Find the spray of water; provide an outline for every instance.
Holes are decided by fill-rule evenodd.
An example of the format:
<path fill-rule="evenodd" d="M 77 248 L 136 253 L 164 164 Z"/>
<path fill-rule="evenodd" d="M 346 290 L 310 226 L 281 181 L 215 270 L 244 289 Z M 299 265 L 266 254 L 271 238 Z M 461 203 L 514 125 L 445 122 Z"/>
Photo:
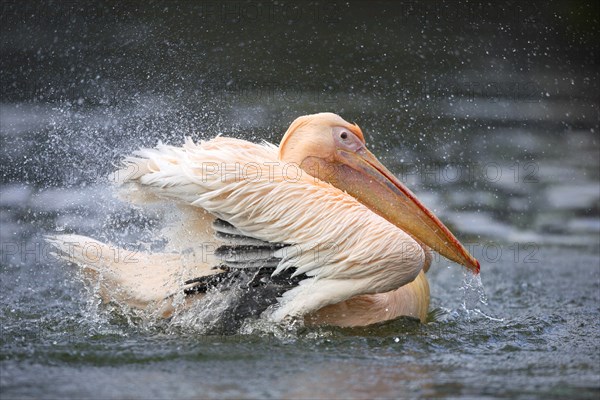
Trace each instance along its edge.
<path fill-rule="evenodd" d="M 463 284 L 461 288 L 463 295 L 462 309 L 468 318 L 470 318 L 474 315 L 480 316 L 492 321 L 503 322 L 504 318 L 497 318 L 490 315 L 488 300 L 485 292 L 485 288 L 481 279 L 481 274 L 473 274 L 467 271 L 463 271 Z M 481 310 L 486 308 L 486 312 Z"/>

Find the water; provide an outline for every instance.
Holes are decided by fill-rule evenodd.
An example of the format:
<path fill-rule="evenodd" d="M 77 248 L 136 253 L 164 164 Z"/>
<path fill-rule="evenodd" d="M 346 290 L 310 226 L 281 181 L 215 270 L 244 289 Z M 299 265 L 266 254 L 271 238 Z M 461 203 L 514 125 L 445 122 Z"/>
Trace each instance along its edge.
<path fill-rule="evenodd" d="M 98 6 L 4 2 L 1 9 L 0 198 L 0 394 L 2 398 L 233 398 L 486 397 L 596 398 L 600 391 L 600 180 L 598 46 L 597 5 L 553 3 L 547 6 L 451 3 L 304 4 L 231 2 L 228 10 L 210 3 L 154 3 L 146 8 L 118 4 Z M 283 327 L 251 324 L 232 336 L 207 334 L 194 316 L 176 323 L 148 322 L 103 305 L 79 279 L 75 268 L 53 260 L 42 236 L 54 232 L 76 232 L 103 240 L 151 242 L 159 218 L 156 209 L 144 212 L 120 202 L 112 194 L 107 177 L 124 154 L 156 142 L 181 143 L 185 134 L 197 138 L 223 133 L 248 139 L 277 141 L 297 115 L 326 110 L 334 111 L 362 126 L 372 151 L 451 227 L 482 263 L 481 282 L 465 275 L 461 269 L 438 257 L 429 273 L 432 296 L 430 323 L 422 324 L 403 319 L 361 329 Z"/>

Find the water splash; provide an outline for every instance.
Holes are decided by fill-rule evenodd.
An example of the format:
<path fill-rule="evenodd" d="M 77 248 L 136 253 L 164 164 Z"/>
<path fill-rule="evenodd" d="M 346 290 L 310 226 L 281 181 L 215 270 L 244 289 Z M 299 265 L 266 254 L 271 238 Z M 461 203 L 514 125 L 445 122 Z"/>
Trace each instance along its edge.
<path fill-rule="evenodd" d="M 238 332 L 238 333 L 242 335 L 266 337 L 271 337 L 282 343 L 291 343 L 296 341 L 304 334 L 308 332 L 302 320 L 294 318 L 280 322 L 271 321 L 268 317 L 264 316 L 256 319 L 249 318 L 245 320 Z M 312 338 L 317 338 L 319 333 L 315 332 Z"/>
<path fill-rule="evenodd" d="M 238 287 L 233 287 L 226 291 L 222 291 L 217 288 L 210 289 L 202 298 L 197 299 L 189 306 L 182 305 L 180 309 L 176 310 L 169 322 L 169 330 L 181 330 L 203 334 L 214 334 L 233 333 L 231 327 L 232 323 L 231 318 L 227 315 L 232 308 L 242 295 L 242 288 Z"/>
<path fill-rule="evenodd" d="M 467 271 L 463 271 L 463 284 L 461 288 L 463 295 L 462 309 L 469 320 L 472 315 L 476 315 L 481 316 L 489 320 L 499 322 L 503 322 L 504 318 L 498 318 L 488 315 L 488 313 L 481 310 L 483 308 L 489 308 L 489 304 L 483 283 L 481 279 L 481 274 L 473 274 Z"/>

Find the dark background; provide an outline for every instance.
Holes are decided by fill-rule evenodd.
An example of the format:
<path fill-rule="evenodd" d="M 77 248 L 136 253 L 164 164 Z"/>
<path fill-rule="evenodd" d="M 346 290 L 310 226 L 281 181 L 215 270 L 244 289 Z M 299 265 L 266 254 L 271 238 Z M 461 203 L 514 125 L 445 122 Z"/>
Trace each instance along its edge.
<path fill-rule="evenodd" d="M 60 156 L 78 163 L 78 157 L 49 142 L 56 135 L 69 142 L 82 137 L 108 149 L 119 147 L 124 153 L 142 144 L 153 145 L 157 139 L 201 133 L 209 136 L 217 133 L 252 134 L 277 142 L 288 124 L 299 114 L 330 110 L 358 123 L 376 139 L 371 141 L 375 151 L 404 146 L 424 156 L 450 136 L 462 138 L 475 131 L 508 126 L 560 132 L 598 127 L 598 55 L 600 40 L 597 2 L 370 2 L 192 2 L 40 2 L 2 1 L 1 32 L 0 89 L 3 103 L 42 107 L 22 125 L 37 120 L 39 149 L 26 166 L 9 148 L 20 139 L 3 137 L 2 181 L 21 180 L 24 172 L 31 183 L 60 184 L 60 172 L 43 165 Z M 72 120 L 93 110 L 95 117 L 79 130 L 52 130 L 67 118 Z M 9 111 L 4 112 L 3 130 L 13 129 Z M 87 153 L 87 162 L 104 163 Z M 114 154 L 112 162 L 123 154 Z"/>

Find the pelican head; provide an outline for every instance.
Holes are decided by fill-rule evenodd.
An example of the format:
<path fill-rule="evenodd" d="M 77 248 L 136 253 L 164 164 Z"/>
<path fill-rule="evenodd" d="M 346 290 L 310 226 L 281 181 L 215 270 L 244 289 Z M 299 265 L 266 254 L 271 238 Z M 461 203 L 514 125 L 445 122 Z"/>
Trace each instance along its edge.
<path fill-rule="evenodd" d="M 445 257 L 478 273 L 480 268 L 479 262 L 473 257 L 442 222 L 402 183 L 367 149 L 363 133 L 357 125 L 349 123 L 336 114 L 330 113 L 321 113 L 299 117 L 295 120 L 288 129 L 280 144 L 279 159 L 284 162 L 297 164 L 310 175 L 345 191 L 366 206 L 413 237 L 417 241 L 433 249 Z"/>

